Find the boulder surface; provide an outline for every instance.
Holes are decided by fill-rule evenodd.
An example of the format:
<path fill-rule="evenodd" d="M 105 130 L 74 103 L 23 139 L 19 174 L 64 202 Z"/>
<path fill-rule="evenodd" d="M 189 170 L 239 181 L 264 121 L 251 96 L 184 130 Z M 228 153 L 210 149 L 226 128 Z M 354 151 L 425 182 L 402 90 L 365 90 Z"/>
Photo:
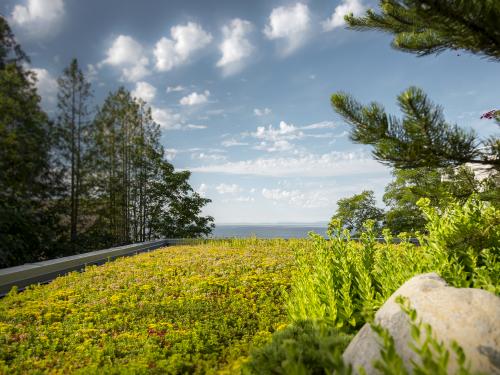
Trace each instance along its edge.
<path fill-rule="evenodd" d="M 444 342 L 451 354 L 447 373 L 454 374 L 458 368 L 455 356 L 451 349 L 451 343 L 454 339 L 463 349 L 472 371 L 488 374 L 500 374 L 500 298 L 489 292 L 478 289 L 451 287 L 435 273 L 429 273 L 416 276 L 404 283 L 375 314 L 375 322 L 388 330 L 394 339 L 397 352 L 402 358 L 407 369 L 411 372 L 411 359 L 420 363 L 417 355 L 407 344 L 412 341 L 410 332 L 409 319 L 395 301 L 397 296 L 404 296 L 408 298 L 412 308 L 417 311 L 417 319 L 431 325 L 434 334 L 440 342 Z M 368 374 L 377 374 L 372 362 L 380 358 L 380 340 L 369 324 L 365 324 L 348 346 L 343 355 L 344 360 L 353 365 L 354 373 L 359 373 L 358 368 L 362 365 Z"/>

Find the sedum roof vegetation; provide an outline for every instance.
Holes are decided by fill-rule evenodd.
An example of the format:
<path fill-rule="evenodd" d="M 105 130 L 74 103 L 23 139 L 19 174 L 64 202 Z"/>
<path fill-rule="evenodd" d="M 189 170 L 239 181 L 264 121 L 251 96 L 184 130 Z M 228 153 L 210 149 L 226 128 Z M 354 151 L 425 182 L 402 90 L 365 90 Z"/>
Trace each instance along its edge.
<path fill-rule="evenodd" d="M 258 346 L 268 340 L 272 333 L 287 321 L 283 292 L 289 288 L 293 266 L 293 247 L 305 241 L 263 240 L 251 239 L 218 241 L 192 246 L 170 247 L 111 262 L 101 266 L 89 266 L 84 273 L 74 273 L 58 278 L 48 285 L 34 286 L 19 294 L 14 290 L 0 302 L 0 373 L 126 373 L 201 373 L 230 372 L 237 370 L 247 356 L 252 346 Z"/>

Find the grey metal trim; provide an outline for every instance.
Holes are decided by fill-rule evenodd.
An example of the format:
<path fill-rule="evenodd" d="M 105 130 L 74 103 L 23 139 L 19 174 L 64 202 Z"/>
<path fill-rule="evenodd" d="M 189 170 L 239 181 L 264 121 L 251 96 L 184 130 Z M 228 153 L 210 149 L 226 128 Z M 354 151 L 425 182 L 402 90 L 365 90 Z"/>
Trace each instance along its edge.
<path fill-rule="evenodd" d="M 4 296 L 15 286 L 22 289 L 32 284 L 49 282 L 58 277 L 75 270 L 79 271 L 84 270 L 85 266 L 102 264 L 119 257 L 134 255 L 138 253 L 152 250 L 171 245 L 183 244 L 187 240 L 179 239 L 161 239 L 146 242 L 133 244 L 64 257 L 40 262 L 26 264 L 10 268 L 0 269 L 0 297 Z"/>

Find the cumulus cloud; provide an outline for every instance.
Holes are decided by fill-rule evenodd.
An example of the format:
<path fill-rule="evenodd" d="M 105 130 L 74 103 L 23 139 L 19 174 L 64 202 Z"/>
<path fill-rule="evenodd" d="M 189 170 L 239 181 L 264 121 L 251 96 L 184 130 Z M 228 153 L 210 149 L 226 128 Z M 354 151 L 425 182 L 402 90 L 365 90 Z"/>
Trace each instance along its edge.
<path fill-rule="evenodd" d="M 57 80 L 45 69 L 41 68 L 32 68 L 31 71 L 35 73 L 36 77 L 36 84 L 37 90 L 42 99 L 42 103 L 43 107 L 50 110 L 55 106 L 58 88 Z"/>
<path fill-rule="evenodd" d="M 271 124 L 267 127 L 261 126 L 258 127 L 256 132 L 251 134 L 255 137 L 259 139 L 272 141 L 279 140 L 284 138 L 289 139 L 297 139 L 303 137 L 304 133 L 292 124 L 288 124 L 284 121 L 281 121 L 278 128 L 274 128 Z"/>
<path fill-rule="evenodd" d="M 275 129 L 271 124 L 267 127 L 259 126 L 255 132 L 250 134 L 255 138 L 260 140 L 260 144 L 254 147 L 259 150 L 263 150 L 268 152 L 285 151 L 292 149 L 293 145 L 288 141 L 299 139 L 304 137 L 304 133 L 298 128 L 291 124 L 290 125 L 283 121 L 281 121 L 279 127 Z"/>
<path fill-rule="evenodd" d="M 218 67 L 222 68 L 225 75 L 233 74 L 238 72 L 243 68 L 245 59 L 246 59 L 252 54 L 254 47 L 248 38 L 248 34 L 250 34 L 253 29 L 253 25 L 248 21 L 237 18 L 231 21 L 228 25 L 223 26 L 222 31 L 224 39 L 219 46 L 219 49 L 222 55 L 217 64 Z"/>
<path fill-rule="evenodd" d="M 143 100 L 146 102 L 148 102 L 152 101 L 155 97 L 157 89 L 152 85 L 146 82 L 142 81 L 136 83 L 136 85 L 135 89 L 131 92 L 132 96 Z"/>
<path fill-rule="evenodd" d="M 55 31 L 59 24 L 65 13 L 63 0 L 28 0 L 26 5 L 16 5 L 13 10 L 11 15 L 11 19 L 14 25 L 18 26 L 28 33 L 31 37 L 43 37 Z"/>
<path fill-rule="evenodd" d="M 192 124 L 187 121 L 180 113 L 177 113 L 168 108 L 159 108 L 151 105 L 152 116 L 154 121 L 160 125 L 162 129 L 167 130 L 198 130 L 205 129 L 208 127 L 206 125 Z M 178 153 L 179 151 L 175 152 Z"/>
<path fill-rule="evenodd" d="M 306 38 L 307 33 L 310 27 L 311 18 L 309 9 L 307 5 L 302 3 L 298 3 L 291 6 L 281 6 L 273 9 L 269 17 L 268 23 L 265 27 L 263 31 L 266 37 L 271 40 L 282 40 L 284 43 L 281 53 L 285 55 L 289 54 L 302 45 Z"/>
<path fill-rule="evenodd" d="M 235 184 L 227 184 L 223 183 L 215 187 L 216 188 L 217 192 L 222 195 L 227 194 L 236 194 L 242 192 L 243 190 L 239 185 Z"/>
<path fill-rule="evenodd" d="M 178 25 L 171 28 L 170 32 L 171 38 L 162 37 L 156 44 L 154 51 L 156 62 L 156 68 L 160 71 L 168 71 L 177 66 L 187 62 L 192 55 L 206 46 L 212 41 L 212 35 L 204 30 L 198 23 L 190 22 L 185 25 Z"/>
<path fill-rule="evenodd" d="M 149 62 L 148 58 L 144 55 L 144 50 L 141 44 L 131 37 L 124 35 L 119 35 L 113 42 L 111 46 L 108 50 L 106 59 L 101 63 L 122 68 L 122 79 L 128 81 L 134 82 L 139 80 L 150 74 L 148 67 Z"/>
<path fill-rule="evenodd" d="M 194 92 L 188 95 L 181 98 L 179 102 L 181 105 L 186 106 L 193 106 L 203 104 L 207 102 L 210 95 L 210 91 L 206 90 L 202 93 L 200 93 Z"/>
<path fill-rule="evenodd" d="M 274 176 L 275 177 L 327 177 L 384 173 L 388 173 L 388 168 L 372 159 L 369 154 L 361 152 L 332 152 L 323 154 L 304 154 L 292 157 L 266 158 L 262 158 L 194 167 L 188 169 L 195 172 L 214 173 L 221 173 L 239 175 Z"/>
<path fill-rule="evenodd" d="M 262 116 L 268 115 L 272 112 L 271 109 L 270 109 L 266 107 L 266 108 L 261 109 L 257 108 L 256 107 L 253 111 L 255 116 L 261 117 Z"/>
<path fill-rule="evenodd" d="M 152 116 L 154 121 L 159 124 L 162 128 L 166 130 L 170 130 L 181 129 L 183 126 L 182 120 L 182 116 L 178 113 L 176 113 L 171 110 L 167 108 L 162 108 L 152 107 Z"/>
<path fill-rule="evenodd" d="M 342 3 L 338 5 L 335 9 L 333 13 L 329 18 L 322 22 L 322 26 L 324 31 L 330 31 L 336 28 L 344 26 L 345 24 L 344 16 L 348 14 L 352 13 L 356 16 L 360 16 L 364 12 L 366 8 L 362 3 L 361 0 L 342 0 Z"/>

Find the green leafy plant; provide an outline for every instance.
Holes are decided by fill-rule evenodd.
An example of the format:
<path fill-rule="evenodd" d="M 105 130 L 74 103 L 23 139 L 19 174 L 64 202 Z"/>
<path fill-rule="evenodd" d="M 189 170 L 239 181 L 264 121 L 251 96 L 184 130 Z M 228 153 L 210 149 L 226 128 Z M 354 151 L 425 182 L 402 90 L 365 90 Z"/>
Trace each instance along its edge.
<path fill-rule="evenodd" d="M 270 374 L 298 375 L 303 374 L 322 374 L 335 372 L 349 374 L 350 368 L 344 365 L 340 355 L 350 340 L 351 336 L 344 334 L 333 328 L 320 328 L 311 321 L 299 321 L 274 334 L 270 343 L 253 351 L 248 362 L 244 365 L 242 373 L 246 375 L 255 374 L 263 375 Z"/>

